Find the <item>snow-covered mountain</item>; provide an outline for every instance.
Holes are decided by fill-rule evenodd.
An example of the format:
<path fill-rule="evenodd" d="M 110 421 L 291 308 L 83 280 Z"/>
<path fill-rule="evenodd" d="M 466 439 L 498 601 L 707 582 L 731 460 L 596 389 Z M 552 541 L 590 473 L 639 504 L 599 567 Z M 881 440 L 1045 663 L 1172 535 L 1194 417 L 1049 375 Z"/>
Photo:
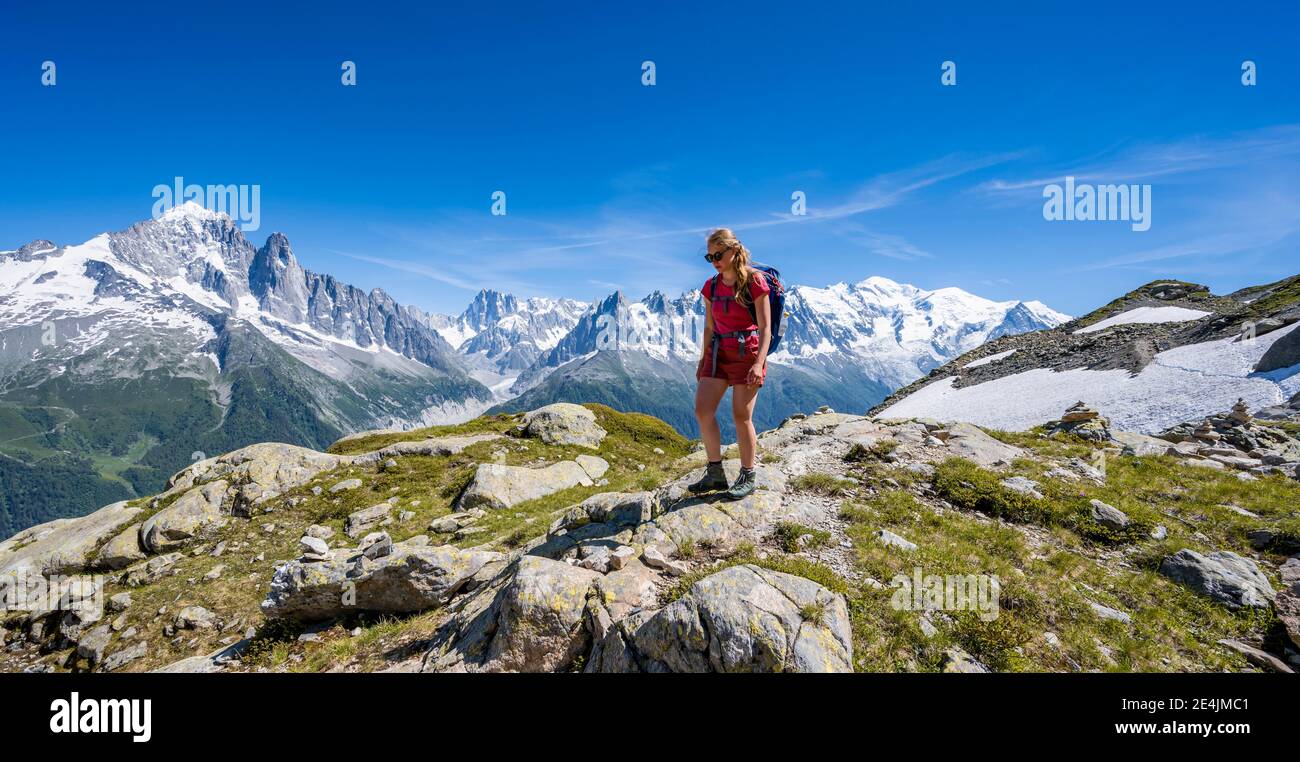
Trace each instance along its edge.
<path fill-rule="evenodd" d="M 476 416 L 492 399 L 488 389 L 468 376 L 454 350 L 413 311 L 379 290 L 367 292 L 300 267 L 285 236 L 273 233 L 259 249 L 246 239 L 229 217 L 190 203 L 120 232 L 102 234 L 80 245 L 58 246 L 42 239 L 0 254 L 0 469 L 3 477 L 24 486 L 0 498 L 0 514 L 53 503 L 67 516 L 85 495 L 124 497 L 156 490 L 196 452 L 219 452 L 267 439 L 323 447 L 345 432 L 366 428 L 450 422 Z M 39 497 L 20 497 L 24 488 L 41 493 Z M 51 480 L 55 467 L 68 473 Z"/>
<path fill-rule="evenodd" d="M 521 300 L 512 295 L 486 289 L 479 292 L 469 306 L 458 317 L 435 313 L 422 316 L 423 322 L 456 348 L 472 375 L 504 399 L 518 374 L 534 364 L 539 356 L 555 347 L 573 328 L 583 314 L 592 308 L 589 304 L 573 299 L 556 299 L 537 297 Z"/>
<path fill-rule="evenodd" d="M 973 348 L 1001 336 L 1051 328 L 1071 318 L 1035 301 L 994 302 L 953 287 L 929 291 L 876 276 L 852 284 L 839 283 L 823 288 L 799 285 L 789 287 L 781 348 L 769 358 L 776 364 L 802 369 L 833 370 L 851 366 L 867 378 L 892 391 Z M 483 290 L 461 316 L 430 315 L 426 321 L 466 356 L 483 355 L 486 348 L 492 349 L 500 398 L 522 394 L 564 364 L 602 350 L 640 351 L 659 361 L 693 362 L 701 355 L 698 340 L 703 333 L 705 301 L 699 290 L 692 290 L 671 299 L 658 290 L 635 302 L 618 291 L 591 305 L 569 300 L 531 299 L 523 303 L 509 295 Z M 525 323 L 521 305 L 535 305 L 536 315 Z M 514 356 L 505 352 L 517 346 Z"/>
<path fill-rule="evenodd" d="M 955 357 L 1000 336 L 1053 328 L 1071 318 L 1036 301 L 994 302 L 952 287 L 929 291 L 881 277 L 870 277 L 854 284 L 840 283 L 824 288 L 793 286 L 788 295 L 783 343 L 771 359 L 779 363 L 808 366 L 823 365 L 833 357 L 837 363 L 848 357 L 871 377 L 892 389 L 903 386 Z"/>
<path fill-rule="evenodd" d="M 616 407 L 650 412 L 692 435 L 696 430 L 689 400 L 705 321 L 705 300 L 697 288 L 672 299 L 658 290 L 635 302 L 619 291 L 589 305 L 569 300 L 531 299 L 524 303 L 509 295 L 483 290 L 461 316 L 431 315 L 425 318 L 476 368 L 475 377 L 491 385 L 500 403 L 494 410 L 524 409 L 556 401 L 605 401 Z M 1051 328 L 1070 318 L 1037 302 L 993 302 L 952 287 L 930 291 L 875 276 L 853 284 L 839 283 L 825 288 L 790 286 L 780 351 L 772 354 L 768 393 L 761 396 L 756 416 L 765 426 L 790 413 L 828 404 L 849 410 L 870 408 L 894 390 L 986 341 L 1006 335 Z M 522 319 L 528 304 L 537 312 L 531 320 Z"/>

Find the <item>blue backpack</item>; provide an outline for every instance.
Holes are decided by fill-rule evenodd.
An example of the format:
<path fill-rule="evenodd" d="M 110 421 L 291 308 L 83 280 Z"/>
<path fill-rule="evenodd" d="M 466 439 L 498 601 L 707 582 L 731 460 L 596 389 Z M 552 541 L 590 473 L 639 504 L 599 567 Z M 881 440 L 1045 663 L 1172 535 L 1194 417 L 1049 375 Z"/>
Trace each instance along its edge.
<path fill-rule="evenodd" d="M 771 338 L 768 350 L 768 354 L 776 352 L 781 339 L 781 321 L 784 313 L 785 295 L 784 287 L 780 279 L 780 272 L 775 267 L 752 262 L 751 267 L 765 274 L 770 289 L 768 295 L 770 310 Z M 707 295 L 711 302 L 720 299 L 726 300 L 733 297 L 714 297 L 716 283 L 720 276 L 715 276 L 710 283 L 710 293 Z M 752 320 L 757 324 L 756 307 L 751 303 L 748 307 Z"/>

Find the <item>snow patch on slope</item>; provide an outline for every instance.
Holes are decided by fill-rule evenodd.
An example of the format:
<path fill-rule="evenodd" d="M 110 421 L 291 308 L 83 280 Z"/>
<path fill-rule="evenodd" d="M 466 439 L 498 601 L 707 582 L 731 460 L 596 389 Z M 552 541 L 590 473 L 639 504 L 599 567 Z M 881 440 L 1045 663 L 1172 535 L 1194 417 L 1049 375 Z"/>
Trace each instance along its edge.
<path fill-rule="evenodd" d="M 1229 409 L 1239 396 L 1253 409 L 1282 403 L 1300 390 L 1300 366 L 1266 374 L 1253 373 L 1253 367 L 1273 342 L 1299 327 L 1300 323 L 1248 342 L 1231 338 L 1189 345 L 1162 352 L 1136 376 L 1123 369 L 1100 371 L 1035 369 L 960 389 L 954 388 L 952 376 L 933 382 L 879 413 L 878 418 L 928 417 L 948 421 L 963 421 L 992 428 L 1019 431 L 1059 418 L 1067 407 L 1080 399 L 1101 412 L 1117 429 L 1154 434 L 1173 425 Z"/>
<path fill-rule="evenodd" d="M 1006 358 L 1014 354 L 1017 350 L 1013 349 L 1002 352 L 993 354 L 976 360 L 966 364 L 964 368 L 973 368 L 993 363 Z"/>
<path fill-rule="evenodd" d="M 1208 316 L 1210 312 L 1174 306 L 1165 306 L 1161 307 L 1139 307 L 1111 317 L 1075 331 L 1075 334 L 1089 333 L 1099 331 L 1116 325 L 1131 324 L 1148 324 L 1192 321 Z"/>

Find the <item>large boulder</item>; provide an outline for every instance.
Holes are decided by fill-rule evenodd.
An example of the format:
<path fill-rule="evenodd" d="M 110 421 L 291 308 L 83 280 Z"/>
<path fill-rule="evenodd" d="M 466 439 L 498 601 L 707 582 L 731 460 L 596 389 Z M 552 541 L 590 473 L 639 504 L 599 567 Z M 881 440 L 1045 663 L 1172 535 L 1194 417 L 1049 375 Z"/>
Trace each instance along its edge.
<path fill-rule="evenodd" d="M 597 449 L 607 432 L 597 424 L 594 412 L 580 405 L 560 402 L 551 404 L 526 413 L 523 420 L 524 430 L 526 435 L 538 438 L 545 443 L 555 445 L 573 445 Z"/>
<path fill-rule="evenodd" d="M 780 518 L 790 518 L 779 494 L 765 490 L 758 490 L 737 501 L 721 500 L 688 504 L 665 512 L 651 521 L 638 526 L 633 534 L 633 542 L 638 545 L 655 545 L 677 549 L 687 546 L 707 547 L 720 551 L 732 549 L 744 542 L 756 542 Z"/>
<path fill-rule="evenodd" d="M 162 553 L 180 547 L 196 537 L 225 525 L 229 519 L 228 500 L 229 484 L 222 479 L 195 487 L 184 493 L 170 505 L 145 521 L 140 530 L 140 545 L 150 553 Z"/>
<path fill-rule="evenodd" d="M 476 586 L 476 577 L 486 566 L 503 559 L 502 554 L 484 551 L 461 550 L 451 546 L 412 546 L 397 542 L 390 554 L 371 559 L 356 550 L 333 550 L 328 560 L 320 562 L 290 561 L 278 567 L 271 580 L 270 591 L 260 608 L 268 618 L 289 618 L 304 621 L 321 620 L 352 612 L 415 613 L 443 605 L 451 598 Z"/>
<path fill-rule="evenodd" d="M 525 555 L 520 558 L 502 584 L 482 589 L 470 597 L 438 634 L 424 666 L 425 671 L 484 672 L 550 672 L 568 669 L 590 647 L 591 636 L 584 617 L 588 596 L 599 573 L 539 556 Z"/>
<path fill-rule="evenodd" d="M 575 461 L 563 461 L 541 468 L 531 468 L 491 463 L 484 463 L 479 465 L 471 482 L 458 498 L 456 504 L 456 511 L 465 511 L 477 508 L 492 509 L 504 509 L 525 501 L 538 498 L 579 485 L 590 486 L 594 483 L 586 470 Z"/>
<path fill-rule="evenodd" d="M 1300 327 L 1292 329 L 1287 333 L 1274 341 L 1261 357 L 1255 367 L 1256 372 L 1268 372 L 1300 364 Z"/>
<path fill-rule="evenodd" d="M 37 574 L 58 574 L 79 570 L 87 565 L 93 552 L 102 542 L 111 537 L 141 512 L 141 508 L 129 506 L 125 501 L 108 505 L 82 518 L 57 520 L 29 528 L 0 543 L 0 573 L 25 569 Z"/>
<path fill-rule="evenodd" d="M 631 526 L 651 520 L 657 511 L 658 501 L 656 493 L 649 491 L 631 493 L 619 492 L 608 492 L 592 495 L 569 509 L 551 525 L 550 532 L 554 534 L 563 531 L 569 531 L 593 523 L 609 523 L 625 526 Z"/>
<path fill-rule="evenodd" d="M 1228 551 L 1218 551 L 1204 555 L 1189 549 L 1185 549 L 1164 558 L 1159 568 L 1160 573 L 1198 593 L 1205 595 L 1231 608 L 1268 608 L 1275 597 L 1275 592 L 1268 580 L 1253 561 Z"/>
<path fill-rule="evenodd" d="M 652 672 L 852 672 L 851 628 L 845 599 L 811 580 L 750 565 L 732 567 L 700 580 L 681 598 L 651 616 L 644 612 L 626 618 L 614 626 L 593 652 L 587 668 L 591 672 L 647 671 Z"/>
<path fill-rule="evenodd" d="M 133 524 L 121 532 L 102 547 L 94 559 L 93 566 L 100 569 L 121 569 L 146 558 L 146 554 L 140 543 L 140 531 L 143 524 Z"/>
<path fill-rule="evenodd" d="M 324 453 L 302 447 L 279 443 L 259 443 L 219 456 L 198 461 L 174 475 L 168 482 L 168 490 L 159 497 L 164 498 L 188 490 L 197 485 L 222 479 L 231 487 L 231 512 L 242 515 L 249 513 L 252 507 L 265 502 L 288 490 L 305 484 L 321 472 L 354 462 L 355 458 Z"/>
<path fill-rule="evenodd" d="M 1025 451 L 1017 447 L 1000 442 L 972 424 L 958 421 L 950 426 L 947 442 L 948 450 L 951 455 L 968 459 L 985 468 L 990 468 L 1008 465 L 1015 459 L 1026 455 Z"/>

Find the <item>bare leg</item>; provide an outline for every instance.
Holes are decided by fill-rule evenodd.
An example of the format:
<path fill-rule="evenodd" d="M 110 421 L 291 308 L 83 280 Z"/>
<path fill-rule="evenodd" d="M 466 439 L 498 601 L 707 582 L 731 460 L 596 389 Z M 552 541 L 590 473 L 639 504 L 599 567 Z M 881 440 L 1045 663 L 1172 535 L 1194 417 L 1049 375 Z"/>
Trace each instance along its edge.
<path fill-rule="evenodd" d="M 732 387 L 732 408 L 738 443 L 741 455 L 741 466 L 749 468 L 754 468 L 757 445 L 757 437 L 752 419 L 757 393 L 761 387 L 744 384 L 738 384 Z"/>
<path fill-rule="evenodd" d="M 727 389 L 727 383 L 725 379 L 707 377 L 699 379 L 695 401 L 695 414 L 709 461 L 721 461 L 721 433 L 716 417 L 717 408 Z"/>

